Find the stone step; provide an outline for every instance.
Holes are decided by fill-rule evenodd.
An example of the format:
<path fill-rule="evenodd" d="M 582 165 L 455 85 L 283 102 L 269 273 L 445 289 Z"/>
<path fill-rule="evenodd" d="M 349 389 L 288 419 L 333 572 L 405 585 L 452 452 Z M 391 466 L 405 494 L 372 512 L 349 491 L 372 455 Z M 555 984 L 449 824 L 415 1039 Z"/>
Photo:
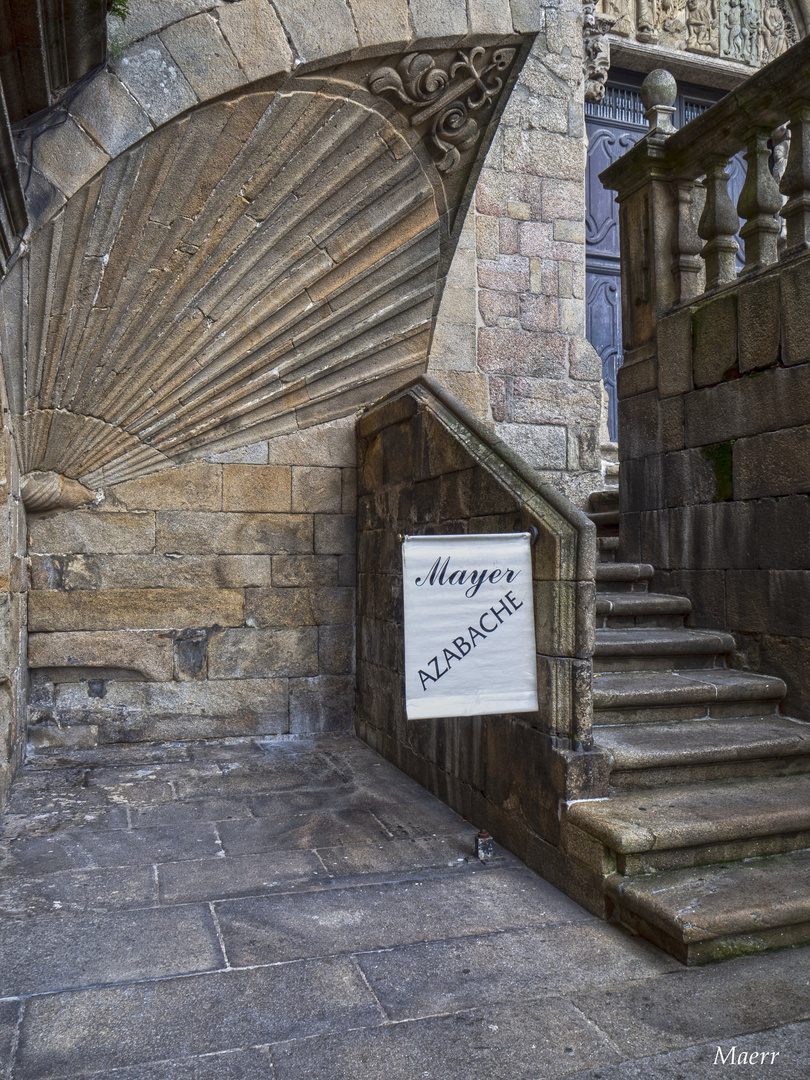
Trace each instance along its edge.
<path fill-rule="evenodd" d="M 595 512 L 588 511 L 587 515 L 599 529 L 607 527 L 618 529 L 620 518 L 619 509 Z"/>
<path fill-rule="evenodd" d="M 646 939 L 652 941 L 685 964 L 693 965 L 769 949 L 810 943 L 810 850 L 798 851 L 698 869 L 679 870 L 629 879 L 617 874 L 606 880 L 615 918 Z"/>
<path fill-rule="evenodd" d="M 596 603 L 596 618 L 598 627 L 621 627 L 644 626 L 677 627 L 683 625 L 684 618 L 691 612 L 691 602 L 686 597 L 640 591 L 611 591 L 597 592 Z"/>
<path fill-rule="evenodd" d="M 605 565 L 615 561 L 617 550 L 618 552 L 619 540 L 618 534 L 608 536 L 597 536 L 597 551 L 598 557 L 601 561 L 599 565 Z"/>
<path fill-rule="evenodd" d="M 628 628 L 599 628 L 595 634 L 594 672 L 609 672 L 721 667 L 724 662 L 723 657 L 732 653 L 735 647 L 734 637 L 726 633 L 682 628 L 674 629 L 655 627 L 632 627 Z"/>
<path fill-rule="evenodd" d="M 607 563 L 597 563 L 595 577 L 597 593 L 603 593 L 633 591 L 647 591 L 649 582 L 654 573 L 654 568 L 650 564 L 622 563 L 614 561 Z"/>
<path fill-rule="evenodd" d="M 797 846 L 793 838 L 799 836 L 801 847 L 810 846 L 810 775 L 750 778 L 711 784 L 688 784 L 650 790 L 636 790 L 604 799 L 588 800 L 570 805 L 567 823 L 601 844 L 616 857 L 616 871 L 627 875 L 661 869 L 670 869 L 762 855 L 761 841 L 767 854 L 774 853 L 773 841 L 777 841 L 777 852 L 786 841 L 788 851 Z M 718 860 L 717 851 L 725 851 Z"/>
<path fill-rule="evenodd" d="M 624 725 L 598 728 L 596 746 L 608 752 L 612 760 L 610 779 L 612 789 L 619 790 L 660 787 L 699 782 L 810 771 L 810 726 L 789 718 L 773 715 L 737 717 L 668 723 Z"/>
<path fill-rule="evenodd" d="M 658 670 L 611 673 L 594 673 L 593 686 L 594 726 L 692 720 L 708 716 L 727 717 L 738 715 L 766 715 L 774 712 L 786 693 L 786 686 L 781 679 L 750 672 L 723 668 L 662 671 Z"/>
<path fill-rule="evenodd" d="M 619 510 L 619 490 L 618 486 L 610 486 L 600 490 L 590 493 L 588 500 L 588 512 L 591 514 L 596 514 L 608 512 L 618 514 Z"/>

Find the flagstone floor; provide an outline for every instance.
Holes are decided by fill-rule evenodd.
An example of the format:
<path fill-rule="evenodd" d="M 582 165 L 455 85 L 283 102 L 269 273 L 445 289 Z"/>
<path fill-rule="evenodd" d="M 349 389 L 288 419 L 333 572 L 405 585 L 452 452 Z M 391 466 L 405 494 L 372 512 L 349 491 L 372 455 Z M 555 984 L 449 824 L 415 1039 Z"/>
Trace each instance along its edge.
<path fill-rule="evenodd" d="M 501 849 L 486 866 L 473 857 L 475 829 L 351 736 L 109 748 L 42 753 L 24 767 L 15 785 L 0 848 L 0 1076 L 5 1080 L 536 1080 L 695 1080 L 722 1075 L 719 1046 L 734 1075 L 791 1080 L 810 1076 L 810 949 L 794 950 L 688 970 L 647 943 L 593 917 Z"/>

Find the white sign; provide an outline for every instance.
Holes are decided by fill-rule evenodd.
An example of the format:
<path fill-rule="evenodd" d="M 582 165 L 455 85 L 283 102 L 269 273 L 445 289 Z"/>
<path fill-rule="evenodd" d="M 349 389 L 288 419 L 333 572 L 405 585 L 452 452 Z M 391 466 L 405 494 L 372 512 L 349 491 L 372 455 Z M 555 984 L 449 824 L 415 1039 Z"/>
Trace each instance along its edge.
<path fill-rule="evenodd" d="M 538 708 L 530 535 L 526 533 L 404 537 L 403 545 L 404 626 L 407 718 L 416 719 L 531 711 Z"/>

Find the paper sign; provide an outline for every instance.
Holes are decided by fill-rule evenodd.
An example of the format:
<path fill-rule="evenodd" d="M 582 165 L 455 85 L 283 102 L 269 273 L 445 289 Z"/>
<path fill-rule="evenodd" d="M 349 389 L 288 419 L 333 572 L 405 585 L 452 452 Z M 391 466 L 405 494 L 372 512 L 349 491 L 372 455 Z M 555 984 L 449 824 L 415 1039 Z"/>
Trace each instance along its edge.
<path fill-rule="evenodd" d="M 409 719 L 532 711 L 538 708 L 530 535 L 524 533 L 404 537 L 402 548 L 403 563 L 406 711 Z"/>

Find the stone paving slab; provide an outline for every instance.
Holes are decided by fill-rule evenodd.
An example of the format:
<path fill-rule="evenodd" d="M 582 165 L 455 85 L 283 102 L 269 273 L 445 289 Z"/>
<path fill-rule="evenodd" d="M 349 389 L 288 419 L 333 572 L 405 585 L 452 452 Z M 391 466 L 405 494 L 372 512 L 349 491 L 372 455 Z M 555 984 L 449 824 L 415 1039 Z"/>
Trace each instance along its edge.
<path fill-rule="evenodd" d="M 99 915 L 79 916 L 48 915 L 30 919 L 23 923 L 0 923 L 0 997 L 51 991 L 97 984 L 113 983 L 218 969 L 225 965 L 209 907 L 201 905 L 178 905 L 170 908 L 150 908 Z"/>
<path fill-rule="evenodd" d="M 209 900 L 291 891 L 298 887 L 311 887 L 329 879 L 321 861 L 314 852 L 303 850 L 291 852 L 276 852 L 271 859 L 264 853 L 233 857 L 163 863 L 158 867 L 159 899 L 162 904 L 183 903 L 196 900 Z"/>
<path fill-rule="evenodd" d="M 479 1008 L 473 1011 L 339 1034 L 330 1038 L 305 1040 L 270 1048 L 276 1080 L 389 1080 L 393 1077 L 424 1080 L 553 1080 L 577 1068 L 580 1063 L 613 1062 L 621 1058 L 603 1034 L 565 1001 L 549 998 L 543 1001 L 516 1005 Z"/>
<path fill-rule="evenodd" d="M 90 912 L 101 913 L 109 910 L 148 906 L 156 902 L 156 884 L 153 866 L 126 868 L 116 867 L 37 874 L 30 877 L 19 874 L 0 876 L 0 918 L 18 919 L 48 913 L 76 914 Z"/>
<path fill-rule="evenodd" d="M 366 843 L 388 839 L 388 834 L 371 811 L 364 809 L 350 809 L 333 811 L 305 813 L 295 812 L 280 819 L 274 816 L 257 821 L 226 821 L 218 823 L 218 832 L 226 855 L 237 855 L 286 850 L 293 848 L 311 849 L 321 847 L 330 847 L 355 840 Z"/>
<path fill-rule="evenodd" d="M 715 1080 L 733 1066 L 732 1076 L 758 1080 L 770 1076 L 778 1076 L 780 1080 L 807 1080 L 810 1058 L 810 1023 L 804 1022 L 742 1036 L 736 1036 L 654 1056 L 646 1057 L 616 1065 L 571 1075 L 566 1080 L 683 1080 Z"/>
<path fill-rule="evenodd" d="M 575 903 L 530 872 L 505 869 L 450 878 L 421 880 L 320 893 L 226 901 L 214 905 L 228 959 L 235 966 L 272 963 L 292 958 L 389 948 L 397 944 L 483 933 L 530 924 L 594 919 Z"/>
<path fill-rule="evenodd" d="M 455 1012 L 490 1003 L 512 1003 L 604 985 L 627 979 L 646 979 L 681 969 L 681 964 L 641 940 L 630 940 L 618 929 L 600 921 L 563 923 L 420 944 L 359 955 L 358 963 L 390 1019 L 397 1020 Z"/>
<path fill-rule="evenodd" d="M 146 865 L 165 860 L 197 859 L 216 856 L 221 850 L 216 828 L 212 823 L 189 823 L 181 825 L 128 830 L 96 831 L 88 828 L 64 831 L 57 836 L 26 838 L 15 841 L 8 857 L 6 872 L 26 874 L 33 872 L 45 873 L 66 869 Z"/>
<path fill-rule="evenodd" d="M 384 1014 L 351 958 L 331 959 L 201 975 L 35 997 L 26 1005 L 13 1080 L 56 1080 L 144 1062 L 178 1059 L 205 1053 L 373 1026 L 384 1021 Z"/>
<path fill-rule="evenodd" d="M 500 848 L 485 866 L 474 856 L 475 823 L 466 822 L 352 737 L 320 737 L 160 747 L 101 747 L 98 751 L 42 752 L 22 769 L 0 844 L 0 977 L 14 996 L 0 1001 L 0 1077 L 4 1080 L 399 1080 L 599 1080 L 693 1080 L 720 1075 L 706 1057 L 713 1043 L 782 1049 L 775 1065 L 758 1074 L 742 1064 L 735 1073 L 779 1079 L 806 1075 L 810 982 L 810 950 L 789 950 L 688 970 L 652 946 L 588 914 Z M 225 841 L 245 854 L 226 854 Z"/>
<path fill-rule="evenodd" d="M 810 1018 L 810 949 L 799 949 L 727 961 L 720 964 L 680 971 L 654 983 L 632 981 L 571 996 L 573 1003 L 611 1037 L 626 1057 L 632 1058 L 715 1039 L 722 1040 L 733 1034 L 747 1033 Z"/>
<path fill-rule="evenodd" d="M 182 1061 L 168 1061 L 147 1065 L 140 1065 L 133 1068 L 107 1070 L 83 1075 L 82 1080 L 150 1080 L 275 1080 L 268 1046 L 226 1051 L 188 1058 Z"/>

